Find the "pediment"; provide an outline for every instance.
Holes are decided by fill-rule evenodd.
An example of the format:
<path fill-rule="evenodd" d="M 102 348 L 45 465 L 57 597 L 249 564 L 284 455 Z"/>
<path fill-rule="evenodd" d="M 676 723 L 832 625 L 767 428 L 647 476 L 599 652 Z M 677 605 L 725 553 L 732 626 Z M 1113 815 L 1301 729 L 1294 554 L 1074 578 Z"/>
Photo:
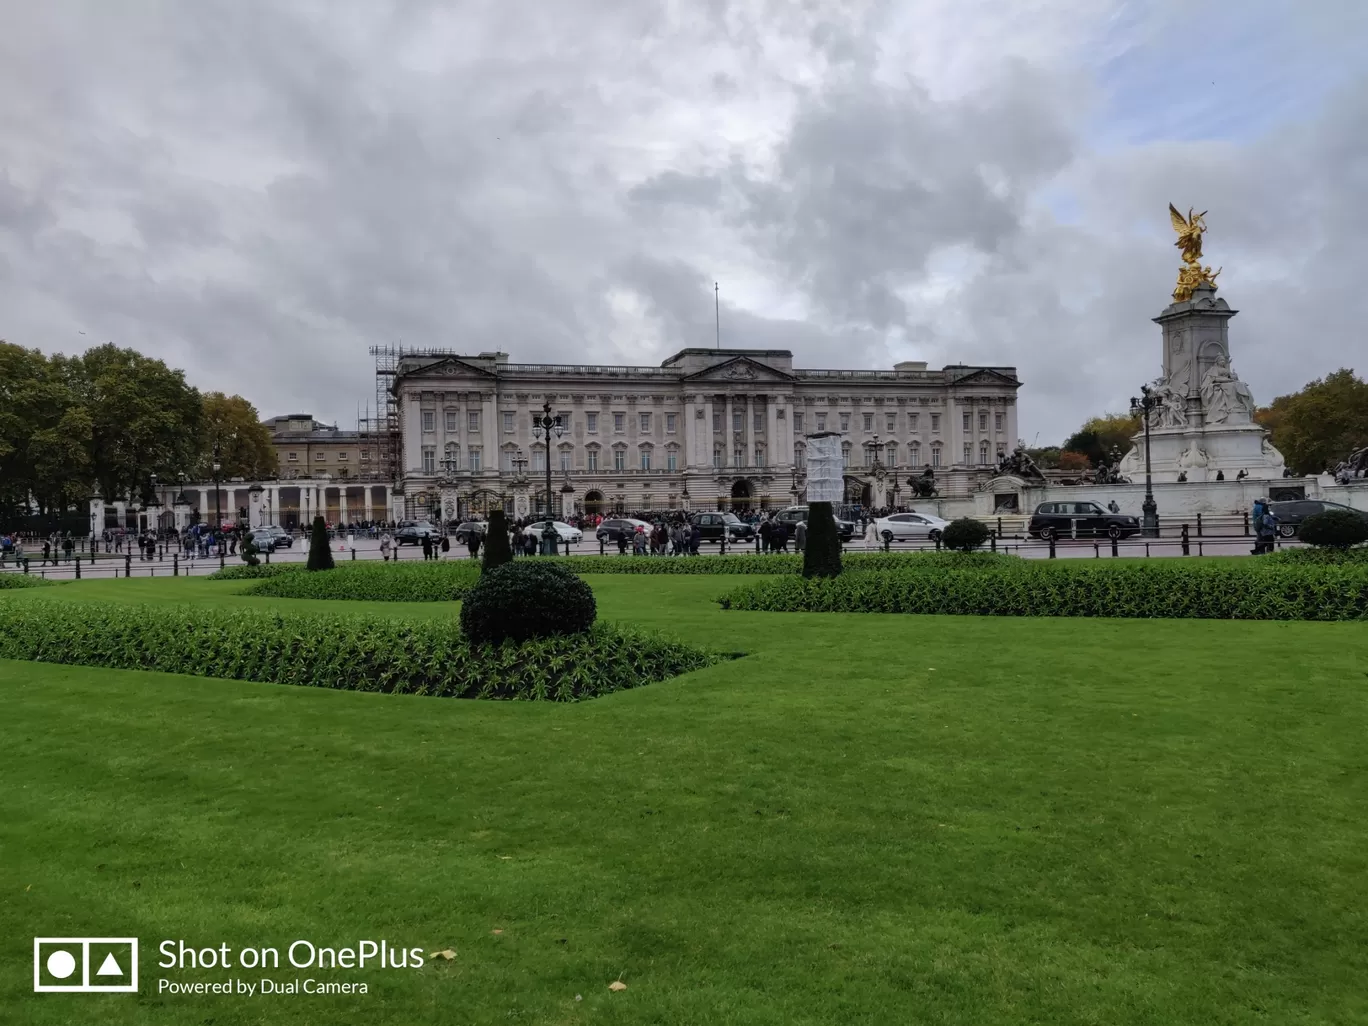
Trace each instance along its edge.
<path fill-rule="evenodd" d="M 1019 379 L 1000 372 L 991 368 L 976 368 L 953 380 L 953 384 L 958 385 L 970 384 L 1003 385 L 1018 387 L 1022 384 Z"/>
<path fill-rule="evenodd" d="M 474 376 L 493 380 L 497 376 L 485 368 L 467 362 L 455 357 L 443 357 L 429 364 L 423 365 L 405 372 L 404 377 L 463 377 Z"/>
<path fill-rule="evenodd" d="M 714 365 L 686 377 L 682 380 L 693 382 L 746 383 L 785 382 L 795 380 L 793 376 L 747 357 L 739 356 Z"/>

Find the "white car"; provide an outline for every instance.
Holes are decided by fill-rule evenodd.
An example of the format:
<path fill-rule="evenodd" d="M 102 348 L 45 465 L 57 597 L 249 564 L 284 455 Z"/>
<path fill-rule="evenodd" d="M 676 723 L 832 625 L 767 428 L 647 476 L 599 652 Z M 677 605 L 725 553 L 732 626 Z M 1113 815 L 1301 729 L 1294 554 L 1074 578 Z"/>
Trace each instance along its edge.
<path fill-rule="evenodd" d="M 877 538 L 886 541 L 913 540 L 936 540 L 941 536 L 949 521 L 933 515 L 921 513 L 896 513 L 874 521 Z"/>
<path fill-rule="evenodd" d="M 552 523 L 557 534 L 562 542 L 567 541 L 573 543 L 579 543 L 582 539 L 582 532 L 577 528 L 559 521 L 553 521 Z M 544 532 L 547 521 L 537 521 L 527 526 L 522 533 L 526 535 L 531 535 L 540 539 Z"/>

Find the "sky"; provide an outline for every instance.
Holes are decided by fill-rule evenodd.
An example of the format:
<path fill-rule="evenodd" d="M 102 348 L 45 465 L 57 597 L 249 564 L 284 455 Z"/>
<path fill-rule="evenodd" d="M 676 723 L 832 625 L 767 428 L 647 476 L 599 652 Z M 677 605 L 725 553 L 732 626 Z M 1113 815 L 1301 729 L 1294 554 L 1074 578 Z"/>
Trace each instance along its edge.
<path fill-rule="evenodd" d="M 715 281 L 723 346 L 792 349 L 798 367 L 890 367 L 899 360 L 1016 366 L 1021 379 L 1019 427 L 1028 444 L 1058 443 L 1090 416 L 1117 410 L 1161 369 L 1159 326 L 1179 265 L 1166 205 L 1206 210 L 1205 254 L 1231 307 L 1231 362 L 1262 404 L 1344 365 L 1368 372 L 1368 287 L 1368 5 L 1358 0 L 901 0 L 327 0 L 55 0 L 0 0 L 0 339 L 67 354 L 110 340 L 181 366 L 196 387 L 246 395 L 265 417 L 303 411 L 348 428 L 374 399 L 373 344 L 508 352 L 513 362 L 656 363 L 685 346 L 713 345 Z"/>

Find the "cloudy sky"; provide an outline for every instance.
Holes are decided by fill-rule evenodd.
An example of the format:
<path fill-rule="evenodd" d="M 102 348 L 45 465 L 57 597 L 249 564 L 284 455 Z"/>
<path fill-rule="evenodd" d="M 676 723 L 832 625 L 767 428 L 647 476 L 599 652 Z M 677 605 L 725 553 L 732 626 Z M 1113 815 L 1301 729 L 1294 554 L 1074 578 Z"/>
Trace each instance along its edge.
<path fill-rule="evenodd" d="M 1209 209 L 1206 254 L 1231 305 L 1233 362 L 1261 402 L 1345 364 L 1368 372 L 1368 76 L 1368 5 L 1359 0 L 496 0 L 332 0 L 0 1 L 0 339 L 66 353 L 108 339 L 184 366 L 195 385 L 246 394 L 265 415 L 306 410 L 349 427 L 374 393 L 371 344 L 507 350 L 515 361 L 655 363 L 681 347 L 714 342 L 713 281 L 720 281 L 723 345 L 790 348 L 803 367 L 887 367 L 899 359 L 1016 365 L 1023 379 L 1021 426 L 1027 440 L 1058 441 L 1091 414 L 1117 408 L 1160 368 L 1157 325 L 1179 265 L 1165 207 Z"/>

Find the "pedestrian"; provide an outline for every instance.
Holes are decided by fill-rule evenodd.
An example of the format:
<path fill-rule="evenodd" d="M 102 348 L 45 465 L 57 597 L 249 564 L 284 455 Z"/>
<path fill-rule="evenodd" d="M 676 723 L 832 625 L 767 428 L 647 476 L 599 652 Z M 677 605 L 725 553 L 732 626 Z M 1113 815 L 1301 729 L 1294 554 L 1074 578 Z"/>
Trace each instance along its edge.
<path fill-rule="evenodd" d="M 421 543 L 423 555 L 423 559 L 426 561 L 433 559 L 433 552 L 432 539 L 428 534 L 424 534 L 421 539 Z"/>
<path fill-rule="evenodd" d="M 40 566 L 45 566 L 51 554 L 51 544 L 49 540 L 45 539 L 43 543 L 43 557 Z M 54 561 L 54 565 L 56 565 L 55 560 Z"/>
<path fill-rule="evenodd" d="M 471 559 L 478 559 L 483 538 L 482 533 L 478 530 L 472 529 L 468 534 L 467 539 L 467 543 L 469 554 Z"/>
<path fill-rule="evenodd" d="M 450 551 L 450 542 L 448 536 L 444 535 L 443 536 L 440 543 L 440 549 L 442 554 L 445 555 Z"/>
<path fill-rule="evenodd" d="M 795 542 L 795 551 L 801 553 L 804 551 L 807 531 L 805 521 L 800 520 L 796 523 L 794 536 Z"/>
<path fill-rule="evenodd" d="M 876 526 L 873 520 L 870 520 L 864 534 L 865 548 L 877 548 L 878 544 L 878 538 Z"/>
<path fill-rule="evenodd" d="M 380 549 L 382 556 L 382 560 L 388 562 L 390 558 L 390 554 L 393 543 L 393 539 L 387 530 L 381 534 L 380 541 Z"/>

